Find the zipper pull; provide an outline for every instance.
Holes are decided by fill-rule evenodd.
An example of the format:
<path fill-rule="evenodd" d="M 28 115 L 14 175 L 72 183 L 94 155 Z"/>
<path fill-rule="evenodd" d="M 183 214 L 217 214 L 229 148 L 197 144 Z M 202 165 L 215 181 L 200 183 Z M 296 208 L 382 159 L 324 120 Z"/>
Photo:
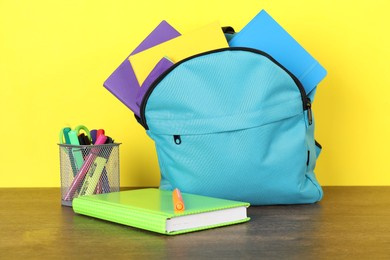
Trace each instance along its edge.
<path fill-rule="evenodd" d="M 306 104 L 308 116 L 308 124 L 311 125 L 312 123 L 312 113 L 311 106 L 311 102 L 310 98 L 307 98 Z"/>
<path fill-rule="evenodd" d="M 174 142 L 176 145 L 180 145 L 181 143 L 181 139 L 180 135 L 173 135 L 174 141 Z"/>

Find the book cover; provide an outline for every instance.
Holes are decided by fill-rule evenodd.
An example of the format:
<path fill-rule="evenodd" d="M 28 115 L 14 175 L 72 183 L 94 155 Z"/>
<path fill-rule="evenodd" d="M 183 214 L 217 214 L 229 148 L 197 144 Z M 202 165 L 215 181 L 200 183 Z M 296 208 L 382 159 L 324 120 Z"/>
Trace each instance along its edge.
<path fill-rule="evenodd" d="M 134 112 L 139 117 L 139 109 L 136 104 L 136 100 L 140 86 L 134 73 L 134 71 L 127 57 L 120 65 L 108 78 L 104 83 L 103 86 L 108 90 L 124 104 Z M 174 38 L 181 34 L 169 24 L 165 21 L 162 21 L 141 43 L 131 54 L 132 55 Z"/>
<path fill-rule="evenodd" d="M 227 41 L 219 23 L 215 22 L 191 32 L 187 33 L 141 52 L 134 55 L 130 55 L 129 60 L 133 67 L 136 76 L 140 85 L 142 85 L 146 78 L 159 61 L 164 57 L 167 57 L 175 63 L 190 56 L 210 50 L 228 47 Z"/>
<path fill-rule="evenodd" d="M 137 112 L 140 114 L 140 109 L 143 98 L 148 90 L 152 84 L 157 78 L 171 67 L 174 63 L 166 57 L 164 57 L 157 63 L 155 67 L 147 77 L 143 83 L 139 91 L 136 99 L 136 103 L 139 109 Z"/>
<path fill-rule="evenodd" d="M 228 200 L 209 197 L 191 194 L 182 193 L 182 197 L 185 205 L 185 210 L 179 213 L 175 213 L 173 205 L 172 191 L 162 190 L 154 188 L 141 189 L 78 197 L 73 200 L 73 209 L 75 213 L 81 214 L 113 222 L 159 233 L 169 235 L 173 235 L 223 226 L 249 221 L 249 217 L 247 217 L 247 207 L 249 207 L 249 203 Z"/>
<path fill-rule="evenodd" d="M 311 92 L 326 75 L 326 70 L 286 31 L 264 10 L 263 10 L 258 14 L 239 32 L 228 42 L 231 47 L 248 47 L 257 49 L 265 52 L 269 54 L 298 78 L 304 87 L 307 94 Z"/>

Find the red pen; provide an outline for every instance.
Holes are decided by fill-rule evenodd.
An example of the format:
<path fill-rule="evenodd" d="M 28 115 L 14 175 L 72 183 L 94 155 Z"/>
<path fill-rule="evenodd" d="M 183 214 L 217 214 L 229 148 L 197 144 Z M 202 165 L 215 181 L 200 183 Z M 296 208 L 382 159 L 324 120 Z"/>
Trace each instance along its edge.
<path fill-rule="evenodd" d="M 104 129 L 98 129 L 97 132 L 96 137 L 97 139 L 100 135 L 104 135 L 105 133 Z"/>

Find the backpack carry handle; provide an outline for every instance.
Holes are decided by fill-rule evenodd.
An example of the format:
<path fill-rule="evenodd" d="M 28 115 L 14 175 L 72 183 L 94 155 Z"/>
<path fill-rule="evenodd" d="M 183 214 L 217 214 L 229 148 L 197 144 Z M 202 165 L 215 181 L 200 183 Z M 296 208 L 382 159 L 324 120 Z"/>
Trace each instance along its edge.
<path fill-rule="evenodd" d="M 234 34 L 235 32 L 234 28 L 230 26 L 224 26 L 223 28 L 222 26 L 222 31 L 227 34 Z"/>

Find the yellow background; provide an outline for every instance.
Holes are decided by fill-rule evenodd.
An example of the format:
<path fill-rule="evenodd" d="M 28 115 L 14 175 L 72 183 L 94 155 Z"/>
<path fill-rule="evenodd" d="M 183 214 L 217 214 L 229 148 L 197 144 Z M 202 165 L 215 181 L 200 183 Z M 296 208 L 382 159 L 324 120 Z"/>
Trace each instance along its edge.
<path fill-rule="evenodd" d="M 154 145 L 134 118 L 131 112 L 101 85 L 110 74 L 160 21 L 165 19 L 180 31 L 185 32 L 217 20 L 223 25 L 231 25 L 238 31 L 262 9 L 266 10 L 328 70 L 328 76 L 319 86 L 313 108 L 316 119 L 316 138 L 324 148 L 317 164 L 316 173 L 321 185 L 390 185 L 390 159 L 389 150 L 390 121 L 389 117 L 390 71 L 389 1 L 303 1 L 213 1 L 209 0 L 187 1 L 180 0 L 116 1 L 89 0 L 45 1 L 10 1 L 0 0 L 0 133 L 1 138 L 0 161 L 0 187 L 51 187 L 60 185 L 59 169 L 58 132 L 62 127 L 83 124 L 91 128 L 106 128 L 106 133 L 122 144 L 120 150 L 121 186 L 143 186 L 158 185 L 159 174 Z"/>

